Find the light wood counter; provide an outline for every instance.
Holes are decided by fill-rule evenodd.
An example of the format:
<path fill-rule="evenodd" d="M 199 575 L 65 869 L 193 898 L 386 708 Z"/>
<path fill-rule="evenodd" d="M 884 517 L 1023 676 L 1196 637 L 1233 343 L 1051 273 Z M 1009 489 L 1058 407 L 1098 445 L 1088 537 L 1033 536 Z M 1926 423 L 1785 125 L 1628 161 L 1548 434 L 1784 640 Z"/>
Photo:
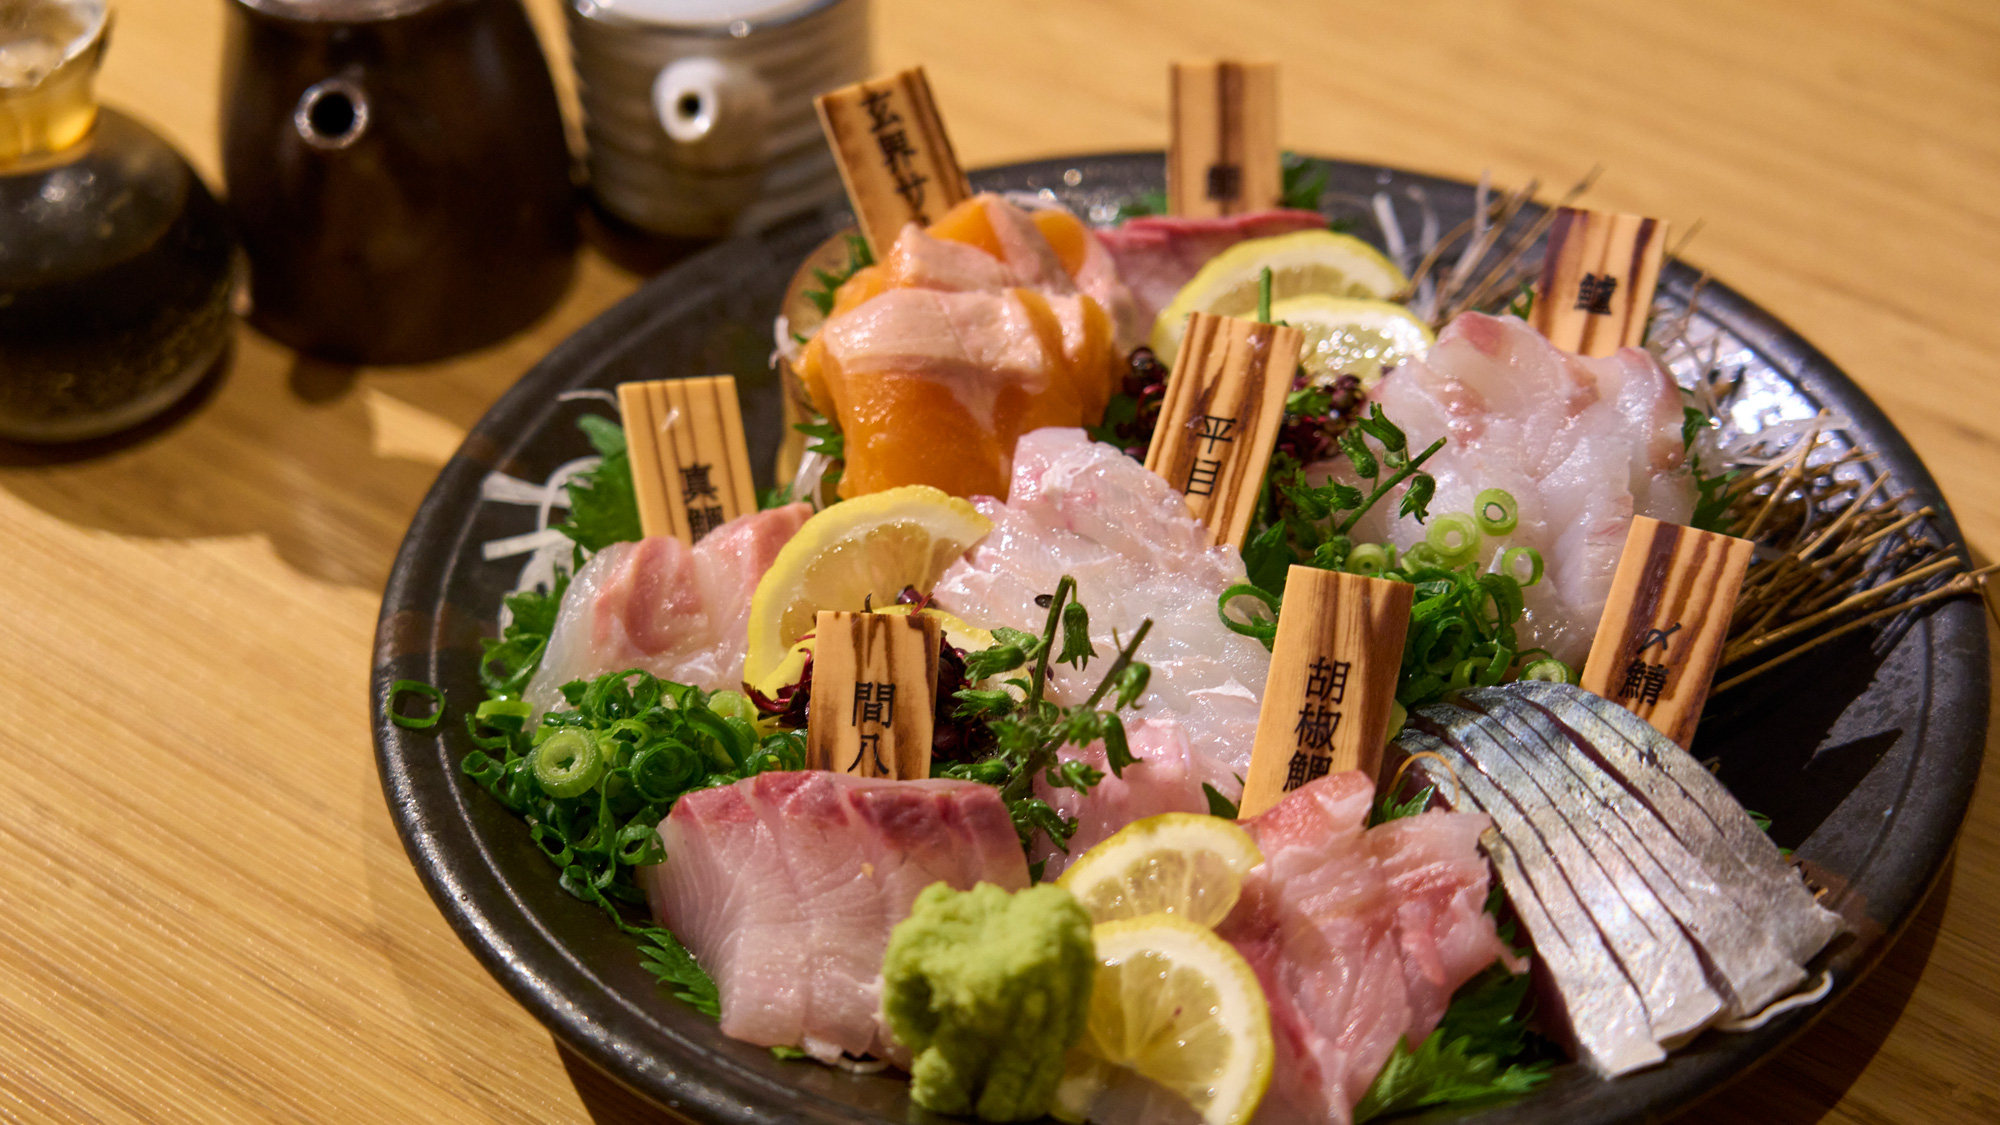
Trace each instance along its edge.
<path fill-rule="evenodd" d="M 540 356 L 638 283 L 592 251 L 566 300 L 534 330 L 495 348 L 420 370 L 352 370 L 302 359 L 245 329 L 227 379 L 171 424 L 83 456 L 1 447 L 0 703 L 15 725 L 0 771 L 0 1121 L 614 1122 L 657 1120 L 557 1047 L 460 946 L 412 873 L 386 813 L 370 748 L 369 647 L 381 587 L 408 519 L 463 430 Z M 1159 147 L 1166 133 L 1165 63 L 1219 54 L 1278 59 L 1286 146 L 1458 176 L 1565 184 L 1601 162 L 1597 204 L 1707 225 L 1686 255 L 1771 309 L 1846 367 L 1910 437 L 1939 478 L 1977 551 L 2000 550 L 2000 9 L 1984 0 L 1661 0 L 1657 2 L 1069 0 L 984 4 L 883 0 L 878 7 L 878 66 L 925 64 L 967 166 L 1076 151 Z M 1978 793 L 1953 869 L 1883 967 L 1798 1044 L 1685 1120 L 1703 1125 L 2000 1121 L 2000 798 L 1990 783 Z M 161 128 L 215 179 L 222 0 L 122 0 L 102 94 Z M 545 30 L 559 27 L 557 0 L 530 0 Z"/>

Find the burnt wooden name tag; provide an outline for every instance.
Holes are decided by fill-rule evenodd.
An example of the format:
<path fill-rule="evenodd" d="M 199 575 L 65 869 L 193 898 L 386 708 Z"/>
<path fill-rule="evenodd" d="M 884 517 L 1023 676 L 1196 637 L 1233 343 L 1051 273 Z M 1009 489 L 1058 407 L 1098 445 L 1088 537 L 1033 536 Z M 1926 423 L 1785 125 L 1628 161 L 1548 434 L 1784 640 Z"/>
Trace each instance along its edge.
<path fill-rule="evenodd" d="M 1201 217 L 1226 216 L 1278 207 L 1282 196 L 1282 175 L 1277 131 L 1276 64 L 1229 61 L 1173 62 L 1170 72 L 1171 143 L 1167 171 L 1168 201 L 1172 214 Z"/>
<path fill-rule="evenodd" d="M 1414 589 L 1410 584 L 1293 565 L 1289 572 L 1249 771 L 1239 809 L 1239 817 L 1255 816 L 1278 802 L 1288 792 L 1329 773 L 1359 769 L 1373 778 L 1378 774 L 1399 675 Z"/>
<path fill-rule="evenodd" d="M 819 116 L 862 231 L 878 259 L 885 255 L 906 223 L 927 225 L 971 194 L 934 101 L 923 68 L 917 67 L 829 92 L 815 100 Z"/>
<path fill-rule="evenodd" d="M 1581 680 L 1582 687 L 1628 708 L 1686 749 L 1690 746 L 1723 649 L 1731 617 L 1755 545 L 1751 541 L 1640 517 L 1634 518 Z"/>
<path fill-rule="evenodd" d="M 1664 254 L 1666 224 L 1660 220 L 1634 215 L 1561 208 L 1549 228 L 1547 248 L 1529 322 L 1560 348 L 1587 356 L 1606 356 L 1623 347 L 1642 345 Z"/>
<path fill-rule="evenodd" d="M 816 618 L 812 681 L 812 701 L 808 723 L 808 767 L 876 777 L 920 779 L 929 777 L 933 730 L 934 702 L 941 634 L 938 620 L 928 615 L 821 611 Z"/>
<path fill-rule="evenodd" d="M 1190 512 L 1207 525 L 1211 543 L 1240 546 L 1256 510 L 1259 494 L 1297 368 L 1304 335 L 1294 328 L 1198 313 L 1191 317 L 1167 385 L 1164 405 L 1144 463 L 1185 496 Z"/>
<path fill-rule="evenodd" d="M 618 389 L 642 533 L 648 536 L 675 536 L 691 544 L 730 520 L 758 509 L 734 377 L 726 376 L 624 383 Z"/>

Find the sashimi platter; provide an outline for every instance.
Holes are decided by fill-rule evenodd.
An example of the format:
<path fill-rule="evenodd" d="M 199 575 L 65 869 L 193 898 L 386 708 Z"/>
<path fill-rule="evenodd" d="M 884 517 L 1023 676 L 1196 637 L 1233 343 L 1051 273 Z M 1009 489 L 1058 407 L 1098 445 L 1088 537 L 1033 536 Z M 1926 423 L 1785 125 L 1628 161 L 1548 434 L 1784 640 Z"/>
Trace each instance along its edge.
<path fill-rule="evenodd" d="M 720 245 L 666 274 L 551 355 L 496 406 L 444 472 L 411 530 L 383 605 L 374 689 L 384 787 L 412 858 L 446 915 L 499 979 L 580 1054 L 664 1107 L 699 1121 L 1351 1123 L 1382 1119 L 1603 1122 L 1649 1120 L 1710 1092 L 1806 1026 L 1879 958 L 1946 858 L 1979 764 L 1988 714 L 1983 582 L 1923 465 L 1859 390 L 1767 314 L 1673 258 L 1668 220 L 1590 209 L 1586 194 L 1446 181 L 1280 152 L 1268 65 L 1176 63 L 1170 151 L 961 172 L 920 69 L 824 95 L 819 110 L 850 204 Z"/>

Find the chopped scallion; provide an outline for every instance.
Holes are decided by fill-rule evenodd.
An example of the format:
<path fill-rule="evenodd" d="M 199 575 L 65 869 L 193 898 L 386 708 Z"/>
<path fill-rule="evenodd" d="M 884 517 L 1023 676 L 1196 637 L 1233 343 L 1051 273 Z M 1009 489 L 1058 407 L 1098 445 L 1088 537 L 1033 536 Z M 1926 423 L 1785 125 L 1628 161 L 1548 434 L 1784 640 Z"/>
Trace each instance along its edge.
<path fill-rule="evenodd" d="M 1457 566 L 1469 561 L 1477 554 L 1481 540 L 1478 526 L 1472 517 L 1461 513 L 1452 513 L 1434 517 L 1426 535 L 1426 544 L 1435 551 L 1445 566 Z"/>
<path fill-rule="evenodd" d="M 1389 552 L 1384 546 L 1376 544 L 1361 544 L 1354 547 L 1349 553 L 1345 567 L 1349 572 L 1370 577 L 1378 577 L 1393 565 Z"/>
<path fill-rule="evenodd" d="M 1543 575 L 1544 565 L 1538 551 L 1525 547 L 1514 547 L 1506 550 L 1501 557 L 1499 572 L 1513 579 L 1523 588 L 1535 585 Z"/>
<path fill-rule="evenodd" d="M 445 706 L 445 693 L 432 685 L 424 682 L 411 680 L 398 680 L 393 683 L 384 704 L 384 714 L 393 724 L 406 729 L 428 729 L 437 725 L 443 715 Z M 433 706 L 430 714 L 421 716 L 404 714 L 396 706 L 399 698 L 406 695 L 417 695 L 429 699 Z"/>
<path fill-rule="evenodd" d="M 556 732 L 535 748 L 531 758 L 535 780 L 550 797 L 565 798 L 578 796 L 594 786 L 602 774 L 604 763 L 596 738 L 587 732 L 573 728 L 565 728 Z"/>
<path fill-rule="evenodd" d="M 1577 673 L 1563 661 L 1553 658 L 1543 658 L 1528 664 L 1523 670 L 1520 677 L 1523 680 L 1540 681 L 1575 685 L 1578 681 Z"/>
<path fill-rule="evenodd" d="M 1479 492 L 1475 499 L 1473 515 L 1481 531 L 1488 535 L 1500 536 L 1510 533 L 1518 526 L 1518 506 L 1513 496 L 1504 489 L 1490 488 Z"/>

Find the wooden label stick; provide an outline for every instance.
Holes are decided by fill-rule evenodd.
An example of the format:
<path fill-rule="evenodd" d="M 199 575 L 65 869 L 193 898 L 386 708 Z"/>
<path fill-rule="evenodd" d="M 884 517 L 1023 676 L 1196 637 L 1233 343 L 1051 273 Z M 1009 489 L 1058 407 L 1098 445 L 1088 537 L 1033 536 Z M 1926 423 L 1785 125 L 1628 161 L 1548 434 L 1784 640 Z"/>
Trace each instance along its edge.
<path fill-rule="evenodd" d="M 878 259 L 885 255 L 906 223 L 913 221 L 925 226 L 971 194 L 933 100 L 923 68 L 918 67 L 829 92 L 816 99 L 819 116 L 862 231 Z"/>
<path fill-rule="evenodd" d="M 674 536 L 691 545 L 727 521 L 758 509 L 734 377 L 723 376 L 625 383 L 618 388 L 642 532 L 647 536 Z"/>
<path fill-rule="evenodd" d="M 1282 199 L 1282 174 L 1277 133 L 1276 64 L 1228 61 L 1174 62 L 1170 69 L 1170 110 L 1172 134 L 1167 169 L 1169 211 L 1176 215 L 1199 217 L 1224 216 L 1276 208 Z"/>
<path fill-rule="evenodd" d="M 1608 356 L 1623 346 L 1641 346 L 1664 254 L 1666 223 L 1637 215 L 1560 208 L 1549 229 L 1545 255 L 1530 322 L 1558 347 L 1586 356 Z"/>
<path fill-rule="evenodd" d="M 1414 590 L 1411 584 L 1293 565 L 1289 572 L 1248 775 L 1239 808 L 1239 817 L 1255 816 L 1278 802 L 1288 792 L 1328 773 L 1359 769 L 1374 779 L 1379 770 L 1399 674 Z"/>
<path fill-rule="evenodd" d="M 1634 711 L 1685 749 L 1689 747 L 1721 656 L 1732 612 L 1755 545 L 1751 541 L 1640 517 L 1634 518 L 1580 683 L 1582 687 Z"/>
<path fill-rule="evenodd" d="M 808 767 L 875 777 L 919 779 L 929 778 L 936 685 L 941 633 L 937 619 L 925 614 L 885 614 L 824 611 L 817 614 L 808 731 Z"/>
<path fill-rule="evenodd" d="M 1255 513 L 1259 493 L 1296 372 L 1304 336 L 1298 329 L 1235 318 L 1192 314 L 1167 385 L 1162 412 L 1144 464 L 1183 494 L 1192 514 L 1208 526 L 1211 543 L 1240 546 Z"/>

